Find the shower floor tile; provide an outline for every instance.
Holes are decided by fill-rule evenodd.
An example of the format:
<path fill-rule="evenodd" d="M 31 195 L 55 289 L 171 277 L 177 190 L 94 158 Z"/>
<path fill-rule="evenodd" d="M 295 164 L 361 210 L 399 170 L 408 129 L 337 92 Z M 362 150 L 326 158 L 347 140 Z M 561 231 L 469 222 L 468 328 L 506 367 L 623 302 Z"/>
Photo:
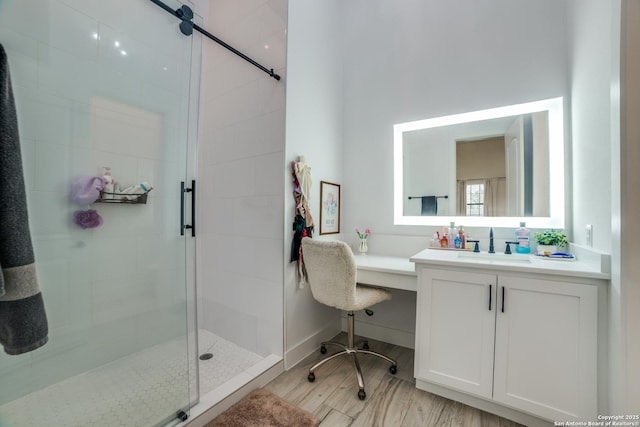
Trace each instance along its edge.
<path fill-rule="evenodd" d="M 161 423 L 171 415 L 166 412 L 181 405 L 186 406 L 188 399 L 186 340 L 182 338 L 146 349 L 85 373 L 67 379 L 0 406 L 0 427 L 37 427 L 42 426 L 59 427 L 149 427 Z M 200 394 L 204 395 L 262 360 L 261 357 L 202 329 L 199 333 L 199 354 L 207 352 L 214 354 L 212 359 L 199 361 L 200 373 Z"/>
<path fill-rule="evenodd" d="M 206 360 L 199 360 L 200 395 L 204 395 L 220 386 L 230 379 L 252 367 L 263 359 L 262 357 L 230 342 L 221 338 L 210 332 L 205 330 L 199 330 L 199 355 L 206 353 L 213 353 L 213 358 Z"/>

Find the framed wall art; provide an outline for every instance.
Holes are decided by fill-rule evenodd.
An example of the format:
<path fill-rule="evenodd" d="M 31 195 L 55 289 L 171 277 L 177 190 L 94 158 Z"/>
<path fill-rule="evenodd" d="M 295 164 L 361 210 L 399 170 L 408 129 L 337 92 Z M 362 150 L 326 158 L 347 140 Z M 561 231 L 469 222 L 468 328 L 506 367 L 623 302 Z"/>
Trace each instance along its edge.
<path fill-rule="evenodd" d="M 340 185 L 324 181 L 320 181 L 320 200 L 321 204 L 320 209 L 320 235 L 327 234 L 335 234 L 340 233 Z"/>

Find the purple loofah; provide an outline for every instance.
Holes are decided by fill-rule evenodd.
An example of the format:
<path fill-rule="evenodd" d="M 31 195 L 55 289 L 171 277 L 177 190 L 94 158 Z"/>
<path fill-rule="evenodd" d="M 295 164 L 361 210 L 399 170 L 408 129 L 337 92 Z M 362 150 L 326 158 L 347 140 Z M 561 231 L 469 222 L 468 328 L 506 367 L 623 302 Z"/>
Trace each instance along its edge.
<path fill-rule="evenodd" d="M 85 206 L 94 202 L 98 199 L 100 192 L 104 187 L 104 178 L 97 176 L 92 176 L 88 177 L 80 177 L 71 183 L 70 197 L 73 202 L 81 206 Z"/>
<path fill-rule="evenodd" d="M 90 209 L 85 211 L 81 210 L 75 211 L 73 214 L 73 222 L 77 225 L 84 229 L 91 228 L 95 228 L 101 225 L 103 221 L 99 213 L 95 210 Z"/>

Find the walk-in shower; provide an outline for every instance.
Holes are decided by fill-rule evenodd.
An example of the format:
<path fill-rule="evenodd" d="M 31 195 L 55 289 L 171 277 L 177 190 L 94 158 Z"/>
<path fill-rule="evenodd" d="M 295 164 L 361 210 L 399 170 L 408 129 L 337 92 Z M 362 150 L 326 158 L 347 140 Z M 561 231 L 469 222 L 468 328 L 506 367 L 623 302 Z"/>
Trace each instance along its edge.
<path fill-rule="evenodd" d="M 237 80 L 223 90 L 214 79 L 217 65 L 228 70 L 239 65 L 206 43 L 202 35 L 185 36 L 178 27 L 181 22 L 148 0 L 0 0 L 0 39 L 9 59 L 18 118 L 31 230 L 37 269 L 49 324 L 49 342 L 41 348 L 15 357 L 0 353 L 0 426 L 152 426 L 178 423 L 188 418 L 198 400 L 212 405 L 282 359 L 282 258 L 271 259 L 276 267 L 261 265 L 262 253 L 245 250 L 244 260 L 258 265 L 255 275 L 234 271 L 237 254 L 221 248 L 238 238 L 233 229 L 234 209 L 244 212 L 244 203 L 252 197 L 282 199 L 281 188 L 229 198 L 233 185 L 223 187 L 212 179 L 247 158 L 278 154 L 283 148 L 231 158 L 224 152 L 225 132 L 233 132 L 239 142 L 239 123 L 267 123 L 263 116 L 280 112 L 271 104 L 257 111 L 252 101 L 249 114 L 241 111 L 238 118 L 208 118 L 223 93 L 231 96 L 240 85 Z M 147 182 L 153 187 L 144 203 L 97 203 L 79 207 L 69 199 L 69 184 L 79 177 L 102 176 L 106 166 L 121 188 Z M 195 12 L 193 23 L 206 21 L 210 7 L 228 11 L 233 1 L 183 1 Z M 281 214 L 274 223 L 280 234 L 253 233 L 256 248 L 282 248 Z M 99 213 L 103 224 L 96 228 L 81 228 L 72 222 L 74 212 L 90 208 Z M 192 209 L 197 209 L 198 237 L 185 232 L 180 224 L 191 225 Z M 197 206 L 181 187 L 192 188 L 192 180 L 198 183 Z M 282 84 L 256 71 L 248 80 L 264 79 L 277 86 Z M 175 0 L 162 1 L 175 11 L 184 5 Z M 254 295 L 258 302 L 246 302 L 237 292 Z M 256 84 L 263 96 L 271 87 Z"/>

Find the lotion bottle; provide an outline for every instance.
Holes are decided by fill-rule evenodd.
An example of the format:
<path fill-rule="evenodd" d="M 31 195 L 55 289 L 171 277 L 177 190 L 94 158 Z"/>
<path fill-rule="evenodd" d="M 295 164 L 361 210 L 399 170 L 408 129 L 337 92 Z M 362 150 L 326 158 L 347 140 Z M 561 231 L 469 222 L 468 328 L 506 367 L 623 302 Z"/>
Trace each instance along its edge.
<path fill-rule="evenodd" d="M 455 239 L 457 236 L 457 231 L 455 227 L 455 222 L 450 222 L 450 225 L 448 239 L 448 247 L 451 248 L 455 248 Z"/>

